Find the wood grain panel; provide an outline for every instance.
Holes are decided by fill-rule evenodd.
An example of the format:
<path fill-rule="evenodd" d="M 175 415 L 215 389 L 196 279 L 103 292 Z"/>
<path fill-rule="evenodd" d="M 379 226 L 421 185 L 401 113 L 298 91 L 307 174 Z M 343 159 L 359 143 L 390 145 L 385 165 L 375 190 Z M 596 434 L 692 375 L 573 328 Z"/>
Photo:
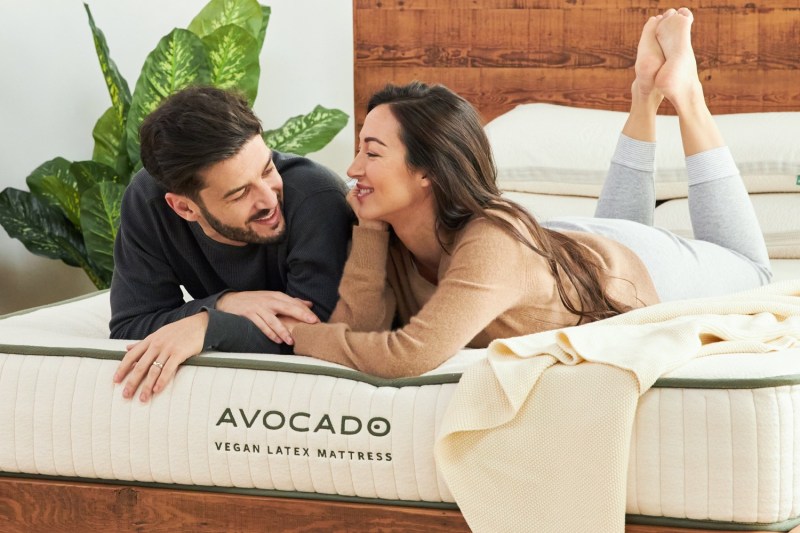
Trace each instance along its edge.
<path fill-rule="evenodd" d="M 795 8 L 791 10 L 787 9 L 781 10 L 776 9 L 768 12 L 758 14 L 758 47 L 756 51 L 758 63 L 760 67 L 800 71 L 800 0 L 797 0 Z"/>
<path fill-rule="evenodd" d="M 456 511 L 369 504 L 296 499 L 99 484 L 0 478 L 0 530 L 4 533 L 84 533 L 91 531 L 160 533 L 181 531 L 200 532 L 354 532 L 419 533 L 470 532 L 462 515 Z"/>
<path fill-rule="evenodd" d="M 467 66 L 468 62 L 465 52 L 470 47 L 470 22 L 471 12 L 462 10 L 447 10 L 432 18 L 427 11 L 414 11 L 392 12 L 381 11 L 367 13 L 355 12 L 355 26 L 361 28 L 369 28 L 370 42 L 364 42 L 355 48 L 356 64 L 425 65 L 456 66 Z"/>
<path fill-rule="evenodd" d="M 520 103 L 536 101 L 576 106 L 618 110 L 628 109 L 636 48 L 643 21 L 665 8 L 656 0 L 354 0 L 355 40 L 355 97 L 357 130 L 363 122 L 364 107 L 370 95 L 388 82 L 403 83 L 416 79 L 431 83 L 443 83 L 471 101 L 488 121 Z M 712 113 L 725 113 L 800 110 L 800 0 L 752 2 L 737 0 L 699 0 L 687 3 L 695 12 L 693 43 L 698 59 L 698 67 Z M 663 105 L 661 112 L 671 114 L 671 106 Z"/>
<path fill-rule="evenodd" d="M 640 8 L 619 10 L 603 8 L 576 10 L 543 9 L 433 10 L 400 11 L 374 10 L 357 11 L 355 21 L 357 29 L 356 64 L 358 68 L 395 65 L 442 67 L 446 66 L 587 68 L 601 66 L 612 68 L 629 68 L 633 66 L 637 44 L 643 21 L 661 10 Z M 800 68 L 800 7 L 795 10 L 710 9 L 698 13 L 694 28 L 693 42 L 700 67 Z"/>
<path fill-rule="evenodd" d="M 618 9 L 647 7 L 659 10 L 664 10 L 672 4 L 658 0 L 447 0 L 447 5 L 454 9 L 557 9 L 579 9 L 597 7 L 613 8 Z M 798 8 L 797 0 L 763 0 L 759 1 L 745 0 L 686 0 L 682 2 L 675 2 L 674 7 L 685 6 L 693 9 L 708 8 L 736 8 L 769 9 Z M 443 0 L 354 0 L 355 9 L 379 9 L 396 11 L 409 10 L 441 9 Z"/>
<path fill-rule="evenodd" d="M 469 529 L 462 515 L 457 511 L 369 504 L 295 499 L 129 486 L 0 477 L 0 530 L 4 533 L 84 533 L 88 531 L 154 533 L 182 531 L 201 532 L 280 532 L 289 533 L 311 532 L 454 533 L 469 533 Z M 708 533 L 701 530 L 658 526 L 627 525 L 624 533 Z"/>
<path fill-rule="evenodd" d="M 631 70 L 597 68 L 577 70 L 539 68 L 520 69 L 510 68 L 477 69 L 473 68 L 403 68 L 381 67 L 357 73 L 356 84 L 360 88 L 355 103 L 357 132 L 363 123 L 368 97 L 387 83 L 403 84 L 415 80 L 431 83 L 441 83 L 455 90 L 478 108 L 486 122 L 520 104 L 534 102 L 549 103 L 581 107 L 627 111 L 630 104 L 630 86 L 634 78 Z M 766 111 L 800 110 L 800 81 L 797 71 L 784 70 L 722 69 L 706 69 L 699 72 L 704 81 L 709 107 L 714 114 Z M 665 114 L 674 114 L 671 106 L 665 102 L 659 111 Z M 741 90 L 742 79 L 749 79 L 749 91 L 744 94 Z"/>

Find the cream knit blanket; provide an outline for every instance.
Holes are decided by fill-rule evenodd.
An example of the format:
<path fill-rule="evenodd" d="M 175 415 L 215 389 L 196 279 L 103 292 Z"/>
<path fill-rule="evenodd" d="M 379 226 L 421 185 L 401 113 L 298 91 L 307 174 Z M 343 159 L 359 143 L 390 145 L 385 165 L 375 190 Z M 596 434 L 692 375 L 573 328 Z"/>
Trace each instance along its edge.
<path fill-rule="evenodd" d="M 729 353 L 762 353 L 800 345 L 800 280 L 793 280 L 723 297 L 668 302 L 630 312 L 600 322 L 493 342 L 486 359 L 469 368 L 463 375 L 446 412 L 435 448 L 436 461 L 469 526 L 476 532 L 565 532 L 570 531 L 623 532 L 626 500 L 626 474 L 632 426 L 639 396 L 646 392 L 659 377 L 695 357 Z"/>

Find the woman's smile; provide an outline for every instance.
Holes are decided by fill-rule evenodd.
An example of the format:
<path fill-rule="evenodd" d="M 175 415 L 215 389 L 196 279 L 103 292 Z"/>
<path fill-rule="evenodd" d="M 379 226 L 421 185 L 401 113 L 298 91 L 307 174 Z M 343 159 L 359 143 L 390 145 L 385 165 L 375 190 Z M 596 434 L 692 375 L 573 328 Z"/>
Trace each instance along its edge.
<path fill-rule="evenodd" d="M 367 196 L 374 192 L 373 188 L 368 187 L 357 184 L 356 187 L 356 197 L 361 201 Z"/>

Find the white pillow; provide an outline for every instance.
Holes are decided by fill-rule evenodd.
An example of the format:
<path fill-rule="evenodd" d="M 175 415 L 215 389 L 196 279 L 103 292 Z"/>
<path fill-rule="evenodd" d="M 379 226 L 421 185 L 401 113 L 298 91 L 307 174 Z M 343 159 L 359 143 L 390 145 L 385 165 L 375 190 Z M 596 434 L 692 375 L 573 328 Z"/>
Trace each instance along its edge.
<path fill-rule="evenodd" d="M 800 193 L 765 194 L 751 194 L 750 197 L 763 234 L 771 258 L 800 259 Z M 675 233 L 687 237 L 693 236 L 689 214 L 687 199 L 672 199 L 658 206 L 655 210 L 654 225 L 671 230 Z M 800 277 L 800 267 L 798 267 L 798 277 Z"/>
<path fill-rule="evenodd" d="M 576 108 L 549 104 L 523 104 L 491 121 L 485 128 L 491 143 L 498 168 L 499 187 L 505 190 L 551 194 L 598 196 L 627 113 L 623 112 Z M 749 192 L 800 192 L 800 112 L 766 112 L 742 114 L 716 115 L 715 119 L 735 159 Z M 657 120 L 656 187 L 657 199 L 686 197 L 685 165 L 677 117 L 658 115 Z"/>

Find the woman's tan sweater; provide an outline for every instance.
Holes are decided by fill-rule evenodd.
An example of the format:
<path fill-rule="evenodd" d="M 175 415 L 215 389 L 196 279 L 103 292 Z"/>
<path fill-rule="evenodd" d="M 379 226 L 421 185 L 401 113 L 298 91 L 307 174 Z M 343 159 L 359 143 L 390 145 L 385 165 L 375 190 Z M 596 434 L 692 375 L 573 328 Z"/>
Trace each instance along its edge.
<path fill-rule="evenodd" d="M 456 236 L 449 254 L 444 254 L 438 270 L 438 285 L 431 284 L 418 273 L 410 253 L 399 241 L 389 244 L 389 232 L 355 227 L 351 250 L 339 289 L 340 299 L 328 324 L 297 324 L 293 331 L 295 353 L 341 364 L 381 377 L 415 376 L 434 369 L 464 347 L 483 348 L 495 339 L 513 337 L 577 324 L 578 317 L 565 309 L 558 295 L 555 280 L 546 261 L 507 232 L 483 218 L 471 220 Z M 642 261 L 627 247 L 604 237 L 588 233 L 568 232 L 569 236 L 587 248 L 610 276 L 605 291 L 620 303 L 634 308 L 658 302 L 654 285 Z M 391 330 L 396 315 L 402 325 L 399 329 Z M 569 282 L 564 281 L 569 291 L 574 291 Z"/>

